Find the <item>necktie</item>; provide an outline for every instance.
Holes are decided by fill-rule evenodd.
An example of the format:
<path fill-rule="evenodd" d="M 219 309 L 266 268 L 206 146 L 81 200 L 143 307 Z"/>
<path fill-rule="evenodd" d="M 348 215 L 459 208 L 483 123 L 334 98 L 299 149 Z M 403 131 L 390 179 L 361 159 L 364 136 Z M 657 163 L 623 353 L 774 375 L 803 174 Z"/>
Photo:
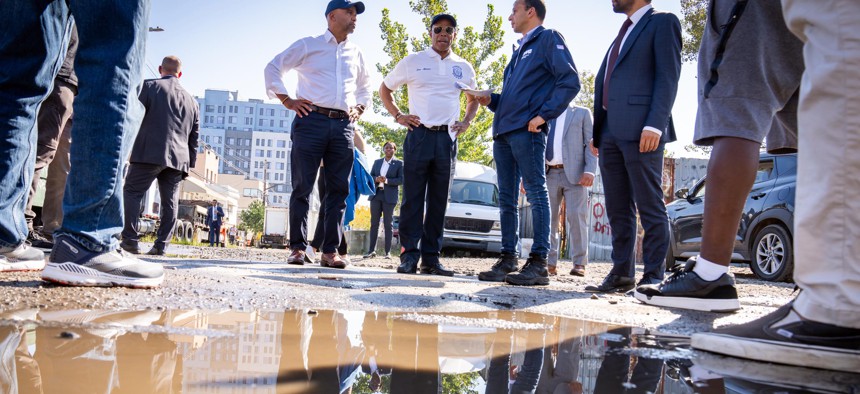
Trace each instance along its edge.
<path fill-rule="evenodd" d="M 554 156 L 553 147 L 554 149 L 554 139 L 556 128 L 556 119 L 552 119 L 549 123 L 549 131 L 547 140 L 545 157 L 547 161 L 551 161 Z"/>
<path fill-rule="evenodd" d="M 609 83 L 611 75 L 614 70 L 615 64 L 619 55 L 621 45 L 627 31 L 632 24 L 632 22 L 628 17 L 623 24 L 614 42 L 607 65 L 607 68 L 604 80 L 602 98 L 602 105 L 604 109 L 608 108 L 608 101 Z"/>

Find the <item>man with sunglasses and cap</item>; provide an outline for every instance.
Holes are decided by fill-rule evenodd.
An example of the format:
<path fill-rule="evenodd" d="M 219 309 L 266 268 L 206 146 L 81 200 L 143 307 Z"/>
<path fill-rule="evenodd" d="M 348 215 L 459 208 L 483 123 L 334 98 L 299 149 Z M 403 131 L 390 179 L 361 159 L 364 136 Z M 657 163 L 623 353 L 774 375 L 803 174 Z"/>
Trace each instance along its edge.
<path fill-rule="evenodd" d="M 331 0 L 325 11 L 328 28 L 323 35 L 301 38 L 274 58 L 264 69 L 268 97 L 279 99 L 285 107 L 296 112 L 297 116 L 292 125 L 291 178 L 293 189 L 290 199 L 290 254 L 287 263 L 301 264 L 308 244 L 307 229 L 309 199 L 321 162 L 325 161 L 327 194 L 321 208 L 325 210 L 325 238 L 322 245 L 321 264 L 326 267 L 345 268 L 347 264 L 337 254 L 336 249 L 343 234 L 342 219 L 348 194 L 349 179 L 353 162 L 353 140 L 355 124 L 371 101 L 369 72 L 360 48 L 347 37 L 354 32 L 357 15 L 364 12 L 365 6 L 361 1 Z M 284 75 L 294 69 L 299 76 L 295 97 L 289 95 L 283 81 Z"/>
<path fill-rule="evenodd" d="M 386 109 L 397 122 L 408 129 L 403 146 L 403 202 L 401 207 L 399 232 L 403 251 L 397 273 L 416 273 L 420 257 L 422 274 L 453 276 L 454 272 L 444 268 L 439 259 L 448 194 L 457 156 L 456 137 L 467 130 L 479 107 L 477 100 L 468 95 L 465 115 L 460 119 L 460 86 L 476 88 L 476 77 L 472 65 L 451 51 L 457 36 L 457 21 L 451 14 L 440 14 L 432 17 L 430 27 L 431 47 L 403 58 L 385 78 L 379 89 L 380 97 Z M 404 113 L 394 102 L 392 93 L 404 85 L 409 89 L 409 113 Z"/>

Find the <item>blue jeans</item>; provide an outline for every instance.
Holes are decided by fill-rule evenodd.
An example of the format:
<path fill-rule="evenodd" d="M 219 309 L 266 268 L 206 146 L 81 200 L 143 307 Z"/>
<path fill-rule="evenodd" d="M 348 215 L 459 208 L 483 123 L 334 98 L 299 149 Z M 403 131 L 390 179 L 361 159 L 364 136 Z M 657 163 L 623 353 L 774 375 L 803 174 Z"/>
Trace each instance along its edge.
<path fill-rule="evenodd" d="M 546 184 L 545 162 L 546 134 L 542 132 L 533 133 L 524 129 L 497 136 L 494 141 L 493 148 L 498 180 L 502 235 L 502 253 L 517 254 L 518 233 L 519 227 L 517 205 L 517 197 L 519 193 L 519 180 L 522 178 L 528 201 L 531 205 L 534 231 L 534 239 L 531 253 L 545 258 L 548 254 L 550 226 L 548 195 Z"/>
<path fill-rule="evenodd" d="M 91 251 L 100 252 L 117 248 L 117 238 L 123 226 L 122 180 L 124 162 L 139 127 L 144 112 L 138 98 L 142 75 L 146 32 L 149 12 L 149 0 L 73 0 L 68 6 L 64 0 L 0 1 L 0 71 L 0 150 L 0 250 L 17 246 L 25 240 L 27 229 L 24 213 L 28 190 L 33 174 L 36 139 L 36 114 L 41 102 L 48 94 L 64 57 L 73 19 L 77 26 L 80 39 L 75 65 L 81 88 L 74 104 L 75 124 L 72 130 L 71 167 L 63 203 L 64 217 L 62 226 L 54 235 L 68 235 Z"/>

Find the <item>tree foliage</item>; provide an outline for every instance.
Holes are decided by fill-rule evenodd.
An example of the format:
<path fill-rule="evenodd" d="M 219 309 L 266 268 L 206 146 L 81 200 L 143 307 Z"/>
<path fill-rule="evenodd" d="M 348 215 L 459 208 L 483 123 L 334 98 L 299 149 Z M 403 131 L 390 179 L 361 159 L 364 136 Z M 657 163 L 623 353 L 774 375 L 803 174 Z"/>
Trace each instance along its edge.
<path fill-rule="evenodd" d="M 707 18 L 708 0 L 681 0 L 682 25 L 684 32 L 682 55 L 684 61 L 696 61 L 699 48 L 706 24 Z"/>
<path fill-rule="evenodd" d="M 265 208 L 261 200 L 256 200 L 250 203 L 248 208 L 239 213 L 239 229 L 246 231 L 252 231 L 256 233 L 262 233 L 264 224 Z"/>
<path fill-rule="evenodd" d="M 579 73 L 581 88 L 580 92 L 578 93 L 573 102 L 576 105 L 589 109 L 589 111 L 593 111 L 594 103 L 595 74 L 588 70 L 584 70 Z"/>
<path fill-rule="evenodd" d="M 501 86 L 504 68 L 508 60 L 506 55 L 496 57 L 496 53 L 503 45 L 502 17 L 495 15 L 493 5 L 487 4 L 487 15 L 483 27 L 479 30 L 471 26 L 458 26 L 457 40 L 454 44 L 453 51 L 472 65 L 476 71 L 478 88 L 498 90 Z M 426 28 L 419 37 L 412 37 L 407 33 L 405 24 L 392 19 L 388 8 L 382 10 L 381 37 L 384 43 L 384 51 L 389 57 L 388 63 L 377 63 L 377 70 L 384 76 L 389 74 L 396 64 L 410 53 L 422 51 L 430 46 L 430 37 Z M 488 147 L 491 140 L 492 112 L 481 106 L 469 130 L 458 138 L 459 147 L 458 160 L 488 164 L 493 160 Z M 404 127 L 391 128 L 385 123 L 361 122 L 365 137 L 372 147 L 380 147 L 387 141 L 394 141 L 401 147 L 407 131 Z M 422 26 L 428 26 L 433 15 L 445 12 L 456 16 L 448 7 L 447 0 L 410 0 L 409 4 L 412 10 L 421 17 Z M 408 91 L 405 86 L 394 92 L 395 104 L 405 112 L 408 108 Z M 373 103 L 375 112 L 391 118 L 383 106 L 378 94 L 374 92 Z M 461 119 L 465 111 L 466 98 L 464 94 L 460 96 Z M 398 149 L 396 156 L 402 159 L 402 150 Z"/>

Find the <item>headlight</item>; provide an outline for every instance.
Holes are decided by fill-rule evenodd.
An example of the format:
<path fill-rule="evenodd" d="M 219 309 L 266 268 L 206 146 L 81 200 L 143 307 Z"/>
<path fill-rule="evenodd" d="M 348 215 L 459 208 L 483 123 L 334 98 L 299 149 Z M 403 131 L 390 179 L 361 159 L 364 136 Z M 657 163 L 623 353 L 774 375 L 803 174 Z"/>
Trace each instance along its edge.
<path fill-rule="evenodd" d="M 492 230 L 496 230 L 501 231 L 501 228 L 500 221 L 494 221 L 492 226 Z"/>

